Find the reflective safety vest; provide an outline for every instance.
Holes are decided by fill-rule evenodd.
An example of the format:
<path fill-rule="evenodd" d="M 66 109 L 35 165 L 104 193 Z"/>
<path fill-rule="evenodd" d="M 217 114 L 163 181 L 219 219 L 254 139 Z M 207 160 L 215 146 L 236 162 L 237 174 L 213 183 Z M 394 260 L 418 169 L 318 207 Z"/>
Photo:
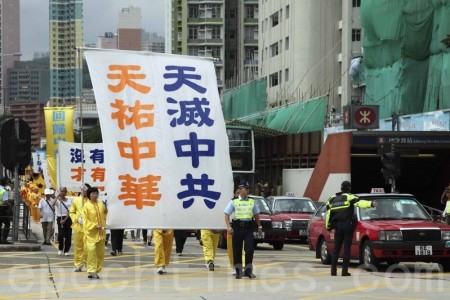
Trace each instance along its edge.
<path fill-rule="evenodd" d="M 234 205 L 235 211 L 235 219 L 246 219 L 251 220 L 253 217 L 253 208 L 255 204 L 255 200 L 251 198 L 247 198 L 247 200 L 243 200 L 239 198 L 236 198 L 232 200 Z"/>
<path fill-rule="evenodd" d="M 1 191 L 0 189 L 0 205 L 3 205 L 3 198 L 4 194 L 6 191 L 6 190 L 4 187 Z"/>

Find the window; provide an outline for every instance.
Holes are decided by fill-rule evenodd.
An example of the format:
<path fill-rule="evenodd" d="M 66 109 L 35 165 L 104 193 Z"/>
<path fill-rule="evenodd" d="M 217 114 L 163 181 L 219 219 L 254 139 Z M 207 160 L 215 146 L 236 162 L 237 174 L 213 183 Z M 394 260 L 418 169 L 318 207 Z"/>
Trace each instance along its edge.
<path fill-rule="evenodd" d="M 360 7 L 361 5 L 361 0 L 353 0 L 353 7 Z"/>
<path fill-rule="evenodd" d="M 212 18 L 220 18 L 221 16 L 221 6 L 219 5 L 212 5 Z"/>
<path fill-rule="evenodd" d="M 220 39 L 221 37 L 221 33 L 220 26 L 211 26 L 212 32 L 212 39 Z"/>
<path fill-rule="evenodd" d="M 270 18 L 271 19 L 272 27 L 274 27 L 278 25 L 279 21 L 278 12 L 277 12 L 273 14 L 272 14 Z"/>
<path fill-rule="evenodd" d="M 270 56 L 273 57 L 277 55 L 278 55 L 279 48 L 278 47 L 278 43 L 279 42 L 275 43 L 270 46 L 270 50 L 271 52 Z"/>
<path fill-rule="evenodd" d="M 191 26 L 188 31 L 189 31 L 189 35 L 188 38 L 191 39 L 196 39 L 198 38 L 197 27 Z"/>
<path fill-rule="evenodd" d="M 198 47 L 189 47 L 188 51 L 189 55 L 194 56 L 198 56 Z"/>
<path fill-rule="evenodd" d="M 286 37 L 285 40 L 285 51 L 289 50 L 289 37 Z"/>
<path fill-rule="evenodd" d="M 285 11 L 285 19 L 288 19 L 289 17 L 290 11 L 290 7 L 291 6 L 287 5 Z"/>
<path fill-rule="evenodd" d="M 361 29 L 352 29 L 352 40 L 353 42 L 357 41 L 361 41 Z"/>
<path fill-rule="evenodd" d="M 198 6 L 190 5 L 189 8 L 189 18 L 198 18 Z"/>
<path fill-rule="evenodd" d="M 221 56 L 221 50 L 220 52 L 221 48 L 218 46 L 213 46 L 212 45 L 211 50 L 212 57 L 216 58 L 220 58 Z"/>
<path fill-rule="evenodd" d="M 278 76 L 278 72 L 274 73 L 269 76 L 269 81 L 270 87 L 273 87 L 278 85 L 279 81 Z"/>
<path fill-rule="evenodd" d="M 289 81 L 289 68 L 286 68 L 285 71 L 285 82 Z"/>
<path fill-rule="evenodd" d="M 258 16 L 258 6 L 256 5 L 247 5 L 245 8 L 245 18 L 257 18 Z"/>

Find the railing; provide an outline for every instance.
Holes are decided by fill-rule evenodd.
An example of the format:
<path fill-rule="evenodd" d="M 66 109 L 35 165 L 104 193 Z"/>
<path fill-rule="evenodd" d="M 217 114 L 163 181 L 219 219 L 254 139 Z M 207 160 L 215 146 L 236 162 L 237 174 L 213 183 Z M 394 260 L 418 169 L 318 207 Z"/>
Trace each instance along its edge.
<path fill-rule="evenodd" d="M 22 211 L 22 229 L 26 240 L 29 240 L 30 238 L 31 231 L 30 220 L 30 210 L 28 206 L 23 202 L 22 203 L 21 201 L 20 208 Z"/>

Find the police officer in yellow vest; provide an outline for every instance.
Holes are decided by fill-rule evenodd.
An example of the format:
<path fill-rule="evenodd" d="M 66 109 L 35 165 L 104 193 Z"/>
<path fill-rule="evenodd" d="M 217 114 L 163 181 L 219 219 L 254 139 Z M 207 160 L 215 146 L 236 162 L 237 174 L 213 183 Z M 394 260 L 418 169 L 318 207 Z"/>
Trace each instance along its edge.
<path fill-rule="evenodd" d="M 235 278 L 238 279 L 242 278 L 243 274 L 242 265 L 242 248 L 244 243 L 246 266 L 245 264 L 244 276 L 253 279 L 257 277 L 253 274 L 253 268 L 252 264 L 254 251 L 254 231 L 257 226 L 259 236 L 262 235 L 262 227 L 260 224 L 259 215 L 260 211 L 254 199 L 248 197 L 250 186 L 249 182 L 243 181 L 238 184 L 239 192 L 239 196 L 230 201 L 224 211 L 228 234 L 232 235 L 233 247 L 233 255 L 236 272 Z M 230 220 L 230 216 L 234 210 L 235 218 L 231 224 Z"/>
<path fill-rule="evenodd" d="M 337 262 L 343 243 L 344 245 L 342 276 L 352 276 L 348 271 L 350 258 L 350 254 L 352 239 L 356 223 L 354 212 L 354 205 L 363 208 L 376 207 L 378 203 L 365 200 L 361 200 L 350 192 L 351 188 L 351 183 L 348 181 L 343 181 L 341 185 L 341 192 L 337 193 L 329 198 L 326 205 L 327 209 L 326 222 L 326 229 L 330 231 L 335 229 L 335 238 L 331 264 L 331 276 L 336 276 L 337 272 Z"/>

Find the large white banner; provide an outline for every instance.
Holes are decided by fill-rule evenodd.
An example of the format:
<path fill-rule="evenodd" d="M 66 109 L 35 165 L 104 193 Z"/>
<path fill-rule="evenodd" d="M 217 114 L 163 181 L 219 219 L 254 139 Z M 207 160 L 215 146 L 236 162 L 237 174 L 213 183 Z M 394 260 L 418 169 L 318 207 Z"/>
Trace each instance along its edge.
<path fill-rule="evenodd" d="M 102 143 L 83 143 L 83 146 L 79 143 L 72 143 L 59 141 L 58 146 L 57 173 L 57 179 L 58 187 L 65 187 L 71 191 L 81 191 L 83 182 L 96 187 L 102 192 L 105 192 L 105 174 L 104 151 Z"/>
<path fill-rule="evenodd" d="M 111 228 L 136 228 L 225 229 L 223 210 L 233 195 L 233 185 L 228 140 L 218 92 L 214 66 L 212 61 L 202 58 L 167 54 L 110 50 L 88 49 L 85 53 L 95 93 L 103 139 L 106 169 L 106 190 L 108 202 L 108 212 L 107 225 Z"/>

